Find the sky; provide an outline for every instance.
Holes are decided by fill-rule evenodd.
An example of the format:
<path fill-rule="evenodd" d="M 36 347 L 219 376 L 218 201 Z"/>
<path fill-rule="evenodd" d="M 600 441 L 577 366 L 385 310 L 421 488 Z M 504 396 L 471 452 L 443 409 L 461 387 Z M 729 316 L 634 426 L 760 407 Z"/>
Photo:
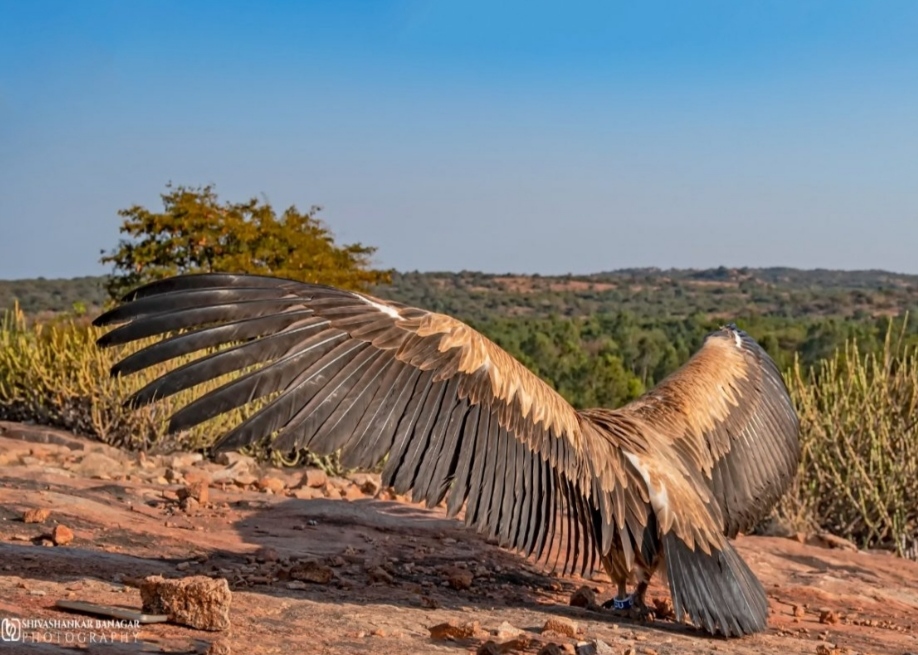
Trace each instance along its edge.
<path fill-rule="evenodd" d="M 918 2 L 825 0 L 584 2 L 374 1 L 210 1 L 0 0 L 0 279 L 101 274 L 100 251 L 112 249 L 120 239 L 118 210 L 136 204 L 156 210 L 167 184 L 213 185 L 225 201 L 264 197 L 277 208 L 323 206 L 321 215 L 339 240 L 376 246 L 375 264 L 404 271 L 477 270 L 498 273 L 579 274 L 629 267 L 791 266 L 800 268 L 881 269 L 918 274 Z"/>

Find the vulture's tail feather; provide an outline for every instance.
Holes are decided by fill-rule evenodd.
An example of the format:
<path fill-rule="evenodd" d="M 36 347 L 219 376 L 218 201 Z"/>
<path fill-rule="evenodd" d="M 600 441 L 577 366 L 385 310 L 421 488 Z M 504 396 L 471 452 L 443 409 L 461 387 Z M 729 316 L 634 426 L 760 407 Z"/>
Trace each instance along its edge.
<path fill-rule="evenodd" d="M 681 621 L 685 615 L 712 634 L 721 633 L 727 637 L 744 635 L 763 631 L 767 624 L 768 604 L 764 589 L 759 581 L 730 543 L 726 541 L 724 550 L 712 550 L 710 554 L 691 549 L 672 532 L 662 537 L 668 579 L 677 620 Z"/>

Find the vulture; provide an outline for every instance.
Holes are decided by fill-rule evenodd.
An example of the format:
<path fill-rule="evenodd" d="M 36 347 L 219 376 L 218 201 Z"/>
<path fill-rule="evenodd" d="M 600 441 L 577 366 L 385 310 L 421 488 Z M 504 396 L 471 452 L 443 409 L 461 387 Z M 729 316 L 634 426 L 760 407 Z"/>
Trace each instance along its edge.
<path fill-rule="evenodd" d="M 668 585 L 677 621 L 688 620 L 711 634 L 737 637 L 765 630 L 769 605 L 760 582 L 731 543 L 765 517 L 789 487 L 799 463 L 798 418 L 778 368 L 756 341 L 732 323 L 710 333 L 688 361 L 641 397 L 618 408 L 576 409 L 549 385 L 481 333 L 453 317 L 358 292 L 269 276 L 207 273 L 181 275 L 139 286 L 93 322 L 98 326 L 118 325 L 98 338 L 100 348 L 160 337 L 112 366 L 112 375 L 128 375 L 183 356 L 188 362 L 170 369 L 136 392 L 126 403 L 134 409 L 233 372 L 229 381 L 181 407 L 169 417 L 168 430 L 173 434 L 261 398 L 261 408 L 217 437 L 213 450 L 237 449 L 270 438 L 273 450 L 307 449 L 319 455 L 337 452 L 346 467 L 382 467 L 382 483 L 431 507 L 444 502 L 451 518 L 464 509 L 464 523 L 509 548 L 564 573 L 586 574 L 601 564 L 618 589 L 606 606 L 614 613 L 646 617 L 645 592 L 657 570 Z"/>

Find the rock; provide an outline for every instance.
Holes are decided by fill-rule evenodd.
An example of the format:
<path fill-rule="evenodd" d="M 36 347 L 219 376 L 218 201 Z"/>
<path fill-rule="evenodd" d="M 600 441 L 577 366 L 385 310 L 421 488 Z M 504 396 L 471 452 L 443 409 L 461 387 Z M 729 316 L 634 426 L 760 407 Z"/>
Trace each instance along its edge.
<path fill-rule="evenodd" d="M 202 461 L 204 457 L 199 453 L 192 452 L 173 455 L 170 460 L 170 467 L 174 469 L 186 469 L 190 468 L 195 464 Z"/>
<path fill-rule="evenodd" d="M 328 481 L 328 476 L 324 471 L 318 468 L 307 468 L 303 474 L 300 483 L 302 487 L 319 488 L 324 487 Z"/>
<path fill-rule="evenodd" d="M 187 485 L 178 491 L 178 496 L 180 500 L 191 498 L 202 504 L 209 502 L 209 489 L 208 484 L 202 481 L 198 481 Z"/>
<path fill-rule="evenodd" d="M 451 588 L 458 590 L 465 590 L 470 588 L 474 579 L 473 575 L 470 571 L 452 566 L 442 568 L 441 574 Z"/>
<path fill-rule="evenodd" d="M 319 498 L 325 498 L 324 494 L 321 489 L 310 487 L 301 487 L 296 489 L 292 492 L 294 497 L 298 499 L 309 500 Z"/>
<path fill-rule="evenodd" d="M 238 452 L 220 452 L 217 456 L 215 461 L 219 464 L 230 467 L 243 467 L 250 470 L 257 464 L 253 458 Z"/>
<path fill-rule="evenodd" d="M 143 579 L 140 589 L 144 613 L 167 614 L 172 622 L 203 630 L 214 631 L 226 630 L 230 627 L 229 612 L 232 596 L 226 578 L 215 579 L 204 576 L 193 576 L 175 580 L 156 575 Z"/>
<path fill-rule="evenodd" d="M 182 473 L 173 468 L 167 468 L 164 475 L 168 482 L 174 484 L 179 484 L 185 482 L 184 477 Z"/>
<path fill-rule="evenodd" d="M 520 634 L 512 639 L 501 642 L 498 646 L 498 653 L 508 653 L 521 652 L 530 649 L 533 645 L 533 640 L 524 634 Z"/>
<path fill-rule="evenodd" d="M 537 655 L 564 655 L 564 652 L 561 647 L 554 643 L 545 644 L 539 651 Z"/>
<path fill-rule="evenodd" d="M 378 492 L 381 486 L 379 475 L 367 473 L 358 473 L 351 476 L 352 482 L 360 489 L 363 494 L 373 496 Z"/>
<path fill-rule="evenodd" d="M 542 629 L 543 633 L 548 632 L 552 632 L 573 638 L 577 637 L 578 631 L 577 623 L 565 617 L 550 617 L 545 623 Z"/>
<path fill-rule="evenodd" d="M 269 547 L 262 547 L 255 553 L 255 557 L 258 562 L 277 562 L 280 558 L 279 554 L 276 549 Z"/>
<path fill-rule="evenodd" d="M 205 655 L 232 655 L 232 651 L 228 642 L 222 640 L 211 643 L 205 653 Z"/>
<path fill-rule="evenodd" d="M 22 518 L 23 523 L 43 523 L 50 517 L 50 511 L 46 508 L 35 508 L 24 511 Z"/>
<path fill-rule="evenodd" d="M 595 593 L 593 589 L 584 585 L 577 589 L 571 596 L 569 603 L 571 606 L 587 608 L 594 608 L 597 606 Z"/>
<path fill-rule="evenodd" d="M 584 641 L 578 642 L 575 648 L 576 655 L 614 655 L 615 652 L 610 645 L 600 640 L 596 639 L 591 641 Z"/>
<path fill-rule="evenodd" d="M 798 605 L 793 605 L 792 615 L 799 618 L 805 616 L 805 610 L 802 606 Z"/>
<path fill-rule="evenodd" d="M 501 642 L 516 638 L 524 631 L 517 628 L 508 622 L 504 621 L 494 632 L 495 637 Z"/>
<path fill-rule="evenodd" d="M 286 486 L 283 480 L 272 476 L 265 476 L 257 481 L 257 487 L 263 491 L 269 491 L 275 494 L 282 493 Z"/>
<path fill-rule="evenodd" d="M 839 623 L 839 616 L 837 612 L 829 610 L 823 610 L 820 614 L 819 621 L 820 623 L 833 625 Z"/>
<path fill-rule="evenodd" d="M 240 472 L 232 478 L 232 481 L 238 486 L 244 487 L 252 485 L 257 482 L 257 478 L 253 474 L 246 472 Z"/>
<path fill-rule="evenodd" d="M 353 500 L 362 499 L 364 495 L 360 488 L 355 485 L 350 485 L 341 491 L 341 497 L 346 500 Z"/>
<path fill-rule="evenodd" d="M 121 471 L 123 467 L 121 463 L 101 453 L 96 452 L 92 452 L 83 457 L 78 463 L 73 466 L 72 471 L 82 476 L 91 478 L 105 476 L 111 477 L 114 474 Z"/>
<path fill-rule="evenodd" d="M 393 584 L 394 580 L 393 576 L 379 566 L 374 567 L 367 570 L 369 579 L 371 583 L 378 583 Z"/>
<path fill-rule="evenodd" d="M 304 590 L 308 588 L 308 586 L 304 581 L 295 580 L 287 583 L 285 588 L 292 590 Z"/>
<path fill-rule="evenodd" d="M 184 473 L 184 477 L 187 484 L 190 486 L 201 484 L 206 487 L 210 485 L 212 481 L 212 477 L 211 474 L 204 470 L 198 469 L 193 469 Z"/>
<path fill-rule="evenodd" d="M 479 646 L 479 647 L 476 651 L 476 655 L 500 655 L 504 652 L 501 647 L 494 640 L 488 640 Z"/>
<path fill-rule="evenodd" d="M 74 538 L 73 532 L 66 526 L 59 524 L 52 530 L 51 538 L 54 544 L 60 546 L 70 543 Z"/>
<path fill-rule="evenodd" d="M 331 582 L 333 575 L 331 568 L 320 564 L 314 560 L 306 560 L 299 562 L 292 567 L 290 573 L 290 577 L 294 580 L 296 580 L 318 584 L 327 584 Z"/>
<path fill-rule="evenodd" d="M 428 628 L 432 639 L 439 640 L 447 640 L 468 639 L 473 637 L 481 631 L 480 623 L 477 621 L 471 621 L 460 624 L 452 620 Z"/>

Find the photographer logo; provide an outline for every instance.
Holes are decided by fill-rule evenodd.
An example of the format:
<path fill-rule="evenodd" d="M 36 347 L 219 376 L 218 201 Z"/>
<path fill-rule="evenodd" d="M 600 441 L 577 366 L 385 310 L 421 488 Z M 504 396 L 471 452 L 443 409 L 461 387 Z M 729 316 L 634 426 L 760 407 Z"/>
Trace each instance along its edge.
<path fill-rule="evenodd" d="M 3 618 L 0 622 L 0 640 L 7 642 L 18 642 L 22 640 L 22 627 L 21 620 L 17 618 Z"/>

